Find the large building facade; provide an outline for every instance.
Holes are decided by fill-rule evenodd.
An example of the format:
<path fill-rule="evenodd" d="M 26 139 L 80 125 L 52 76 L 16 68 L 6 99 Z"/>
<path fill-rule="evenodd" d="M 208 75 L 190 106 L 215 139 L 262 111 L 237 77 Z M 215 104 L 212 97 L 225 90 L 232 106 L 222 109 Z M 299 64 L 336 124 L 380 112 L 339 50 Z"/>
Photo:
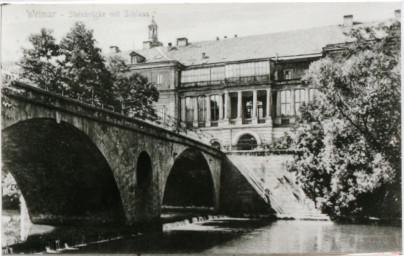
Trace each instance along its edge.
<path fill-rule="evenodd" d="M 317 93 L 316 89 L 302 83 L 302 77 L 311 63 L 325 57 L 333 46 L 351 41 L 344 33 L 355 27 L 374 25 L 378 23 L 364 23 L 354 22 L 352 14 L 343 17 L 343 23 L 339 25 L 245 37 L 219 38 L 211 41 L 193 42 L 184 37 L 178 38 L 175 44 L 170 43 L 165 47 L 158 40 L 158 25 L 153 19 L 149 27 L 149 39 L 143 43 L 143 49 L 121 53 L 117 47 L 110 47 L 114 54 L 119 55 L 125 59 L 134 73 L 139 73 L 145 76 L 156 85 L 160 93 L 160 98 L 155 107 L 159 113 L 172 116 L 181 120 L 182 125 L 195 127 L 217 138 L 211 143 L 219 143 L 224 150 L 260 150 L 265 149 L 292 127 L 298 117 L 301 104 L 313 100 Z M 400 19 L 400 11 L 396 10 L 394 19 Z"/>

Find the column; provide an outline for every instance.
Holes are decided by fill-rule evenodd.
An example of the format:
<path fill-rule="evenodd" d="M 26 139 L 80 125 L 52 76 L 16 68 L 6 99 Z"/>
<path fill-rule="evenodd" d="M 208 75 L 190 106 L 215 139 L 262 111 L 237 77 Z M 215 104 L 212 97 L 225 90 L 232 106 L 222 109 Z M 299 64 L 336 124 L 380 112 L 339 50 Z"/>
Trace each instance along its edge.
<path fill-rule="evenodd" d="M 186 122 L 186 104 L 185 97 L 184 97 L 182 98 L 181 99 L 181 122 L 184 123 Z"/>
<path fill-rule="evenodd" d="M 238 94 L 237 111 L 237 117 L 236 124 L 242 124 L 242 91 L 239 91 L 237 92 Z"/>
<path fill-rule="evenodd" d="M 229 124 L 229 120 L 231 115 L 230 112 L 231 110 L 230 105 L 230 101 L 229 92 L 227 91 L 225 91 L 224 95 L 225 99 L 224 104 L 224 117 L 223 124 L 227 125 Z"/>
<path fill-rule="evenodd" d="M 271 88 L 266 90 L 267 95 L 266 96 L 266 123 L 271 125 L 272 127 L 272 118 L 271 111 L 272 113 L 271 103 L 272 105 L 271 99 L 272 95 L 271 92 Z"/>
<path fill-rule="evenodd" d="M 306 88 L 305 91 L 305 101 L 307 105 L 309 102 L 309 88 Z"/>
<path fill-rule="evenodd" d="M 253 90 L 253 99 L 252 116 L 252 124 L 256 124 L 258 123 L 257 114 L 257 90 Z"/>
<path fill-rule="evenodd" d="M 210 95 L 206 95 L 206 120 L 205 125 L 206 127 L 210 127 L 211 125 L 211 112 L 210 99 Z"/>
<path fill-rule="evenodd" d="M 294 91 L 296 90 L 292 89 L 291 88 L 290 98 L 291 96 L 290 101 L 291 101 L 290 104 L 291 108 L 290 115 L 293 116 L 295 115 L 295 95 Z"/>
<path fill-rule="evenodd" d="M 276 94 L 277 92 L 277 101 L 276 110 L 276 114 L 277 118 L 279 116 L 281 116 L 281 91 L 277 91 Z"/>
<path fill-rule="evenodd" d="M 219 94 L 218 97 L 219 95 L 219 103 L 218 101 L 219 109 L 219 122 L 222 122 L 223 120 L 223 94 Z"/>
<path fill-rule="evenodd" d="M 193 125 L 194 127 L 198 127 L 199 126 L 198 117 L 198 99 L 197 97 L 193 97 L 194 103 L 194 118 Z"/>

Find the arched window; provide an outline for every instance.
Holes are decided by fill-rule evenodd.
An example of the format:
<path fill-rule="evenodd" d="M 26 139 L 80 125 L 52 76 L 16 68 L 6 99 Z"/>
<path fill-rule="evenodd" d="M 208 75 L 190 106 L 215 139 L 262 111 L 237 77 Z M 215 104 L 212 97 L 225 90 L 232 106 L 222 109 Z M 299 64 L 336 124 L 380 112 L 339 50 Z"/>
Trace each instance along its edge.
<path fill-rule="evenodd" d="M 256 148 L 257 146 L 257 141 L 254 136 L 253 136 L 250 134 L 245 134 L 240 137 L 237 143 L 237 149 L 240 150 L 252 150 Z"/>

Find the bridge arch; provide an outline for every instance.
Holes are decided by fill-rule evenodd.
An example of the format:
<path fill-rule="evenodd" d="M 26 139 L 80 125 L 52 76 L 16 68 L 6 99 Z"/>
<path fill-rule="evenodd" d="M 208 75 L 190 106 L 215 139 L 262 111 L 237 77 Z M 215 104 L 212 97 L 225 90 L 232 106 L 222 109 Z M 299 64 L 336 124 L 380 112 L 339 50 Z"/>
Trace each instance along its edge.
<path fill-rule="evenodd" d="M 172 209 L 188 207 L 192 207 L 215 208 L 217 205 L 217 197 L 218 199 L 214 178 L 215 176 L 213 171 L 204 154 L 195 148 L 188 148 L 184 150 L 176 157 L 168 175 L 163 188 L 162 209 Z"/>
<path fill-rule="evenodd" d="M 51 118 L 32 118 L 13 123 L 2 130 L 2 151 L 3 167 L 13 175 L 25 199 L 32 223 L 45 224 L 124 224 L 126 220 L 119 190 L 110 166 L 103 154 L 88 135 L 72 124 L 62 121 L 57 122 Z"/>

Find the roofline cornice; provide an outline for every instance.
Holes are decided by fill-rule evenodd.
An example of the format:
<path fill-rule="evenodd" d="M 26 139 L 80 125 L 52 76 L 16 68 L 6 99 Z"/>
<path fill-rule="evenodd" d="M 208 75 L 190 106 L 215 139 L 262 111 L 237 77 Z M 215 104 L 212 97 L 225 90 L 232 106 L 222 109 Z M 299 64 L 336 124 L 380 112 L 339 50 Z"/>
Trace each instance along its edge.
<path fill-rule="evenodd" d="M 184 67 L 184 65 L 178 61 L 174 60 L 168 60 L 170 61 L 152 62 L 146 63 L 128 64 L 130 70 L 144 69 L 160 67 Z"/>

